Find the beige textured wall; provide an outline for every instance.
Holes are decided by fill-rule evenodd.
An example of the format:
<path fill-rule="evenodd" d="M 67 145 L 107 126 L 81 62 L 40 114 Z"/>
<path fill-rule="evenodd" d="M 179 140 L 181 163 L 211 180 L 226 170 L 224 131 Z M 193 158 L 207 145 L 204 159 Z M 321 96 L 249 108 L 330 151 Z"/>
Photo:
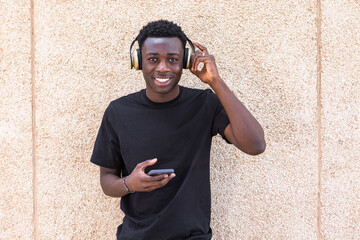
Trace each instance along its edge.
<path fill-rule="evenodd" d="M 323 105 L 322 112 L 323 117 L 322 124 L 322 182 L 322 225 L 324 239 L 360 239 L 360 120 L 360 1 L 325 1 L 323 5 L 322 64 L 322 101 Z"/>
<path fill-rule="evenodd" d="M 324 0 L 228 1 L 192 0 L 172 1 L 168 0 L 134 1 L 106 0 L 81 1 L 29 0 L 0 1 L 0 171 L 0 239 L 112 239 L 123 215 L 119 209 L 119 200 L 104 196 L 99 185 L 97 167 L 89 163 L 94 140 L 105 108 L 111 100 L 144 87 L 141 72 L 129 71 L 128 48 L 141 27 L 149 21 L 164 18 L 177 22 L 191 39 L 203 43 L 216 58 L 222 76 L 234 92 L 258 119 L 264 128 L 268 145 L 265 153 L 255 157 L 247 156 L 218 138 L 214 139 L 211 162 L 212 198 L 213 207 L 212 224 L 215 239 L 360 239 L 360 15 L 360 2 L 353 0 Z M 191 87 L 206 87 L 190 74 L 185 72 L 181 84 Z"/>
<path fill-rule="evenodd" d="M 30 65 L 31 51 L 29 2 L 25 1 L 20 1 L 12 2 L 0 1 L 0 17 L 1 21 L 0 34 L 0 172 L 0 239 L 16 239 L 22 236 L 26 239 L 31 239 L 33 235 L 33 227 L 32 223 L 33 215 L 33 188 L 32 175 L 33 171 L 32 160 L 32 111 L 31 104 L 32 100 L 31 79 L 31 63 Z"/>

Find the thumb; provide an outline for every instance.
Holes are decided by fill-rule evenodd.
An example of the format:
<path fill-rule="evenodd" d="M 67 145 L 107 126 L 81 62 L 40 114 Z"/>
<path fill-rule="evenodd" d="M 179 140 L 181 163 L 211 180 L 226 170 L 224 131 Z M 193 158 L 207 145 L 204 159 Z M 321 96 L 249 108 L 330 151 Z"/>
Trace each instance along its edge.
<path fill-rule="evenodd" d="M 144 171 L 146 167 L 153 165 L 157 162 L 157 158 L 153 158 L 155 159 L 150 159 L 142 162 L 138 164 L 138 168 L 139 167 L 141 171 Z"/>

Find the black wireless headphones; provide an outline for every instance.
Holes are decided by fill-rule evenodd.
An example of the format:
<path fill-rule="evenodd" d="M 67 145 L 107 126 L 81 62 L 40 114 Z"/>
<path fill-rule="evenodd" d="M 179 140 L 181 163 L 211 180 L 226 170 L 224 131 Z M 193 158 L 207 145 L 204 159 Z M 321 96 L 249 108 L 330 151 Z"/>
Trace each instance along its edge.
<path fill-rule="evenodd" d="M 137 70 L 141 70 L 142 68 L 142 64 L 141 49 L 136 49 L 134 54 L 133 55 L 131 51 L 134 44 L 137 40 L 137 36 L 136 39 L 131 43 L 130 50 L 130 66 L 131 70 L 133 68 Z M 191 47 L 189 50 L 189 48 L 185 48 L 184 50 L 183 67 L 185 69 L 189 69 L 191 65 L 191 58 L 192 56 L 195 52 L 195 48 L 192 42 L 186 37 L 187 42 L 188 42 Z"/>

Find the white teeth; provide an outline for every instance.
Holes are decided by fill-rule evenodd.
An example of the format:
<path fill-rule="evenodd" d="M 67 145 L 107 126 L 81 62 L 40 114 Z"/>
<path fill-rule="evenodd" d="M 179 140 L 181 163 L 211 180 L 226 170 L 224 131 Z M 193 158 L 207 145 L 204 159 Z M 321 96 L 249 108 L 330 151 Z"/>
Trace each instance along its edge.
<path fill-rule="evenodd" d="M 167 82 L 170 78 L 155 78 L 156 80 L 163 83 L 163 82 Z"/>

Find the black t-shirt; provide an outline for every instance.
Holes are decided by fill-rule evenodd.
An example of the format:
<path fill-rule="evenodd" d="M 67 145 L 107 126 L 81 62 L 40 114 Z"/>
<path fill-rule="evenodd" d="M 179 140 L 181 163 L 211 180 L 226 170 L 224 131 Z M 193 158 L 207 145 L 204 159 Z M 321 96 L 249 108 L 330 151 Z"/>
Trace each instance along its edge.
<path fill-rule="evenodd" d="M 158 158 L 157 164 L 146 168 L 146 172 L 152 169 L 171 168 L 175 170 L 176 176 L 165 187 L 146 193 L 138 192 L 124 196 L 121 200 L 121 208 L 125 215 L 123 222 L 118 228 L 117 239 L 129 239 L 133 240 L 152 239 L 156 240 L 185 239 L 211 239 L 210 217 L 211 203 L 209 168 L 210 151 L 212 136 L 219 133 L 225 140 L 224 131 L 229 122 L 227 115 L 216 95 L 210 89 L 202 90 L 180 87 L 180 94 L 170 102 L 162 103 L 156 103 L 147 98 L 145 90 L 122 97 L 110 103 L 104 114 L 92 155 L 91 162 L 103 167 L 121 170 L 122 177 L 129 175 L 138 163 L 149 159 Z"/>

